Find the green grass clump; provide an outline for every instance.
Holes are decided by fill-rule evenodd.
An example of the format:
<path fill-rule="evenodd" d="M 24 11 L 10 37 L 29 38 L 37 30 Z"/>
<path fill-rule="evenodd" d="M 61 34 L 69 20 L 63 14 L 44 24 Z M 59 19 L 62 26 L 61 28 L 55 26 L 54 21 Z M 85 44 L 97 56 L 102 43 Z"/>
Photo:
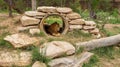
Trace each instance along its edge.
<path fill-rule="evenodd" d="M 88 63 L 83 64 L 83 66 L 81 67 L 95 67 L 95 66 L 99 60 L 98 57 L 99 56 L 93 55 L 90 59 Z"/>
<path fill-rule="evenodd" d="M 114 59 L 115 50 L 114 50 L 113 46 L 109 46 L 111 47 L 103 47 L 95 49 L 92 51 L 94 53 L 100 57 L 106 57 L 104 58 Z"/>
<path fill-rule="evenodd" d="M 46 57 L 42 54 L 40 52 L 39 48 L 35 47 L 32 51 L 32 60 L 33 62 L 38 61 L 40 61 L 44 63 L 48 64 L 48 63 L 51 59 Z"/>
<path fill-rule="evenodd" d="M 38 36 L 45 37 L 46 36 L 44 32 L 40 31 L 42 32 L 34 34 L 34 36 Z"/>
<path fill-rule="evenodd" d="M 78 47 L 80 48 L 76 47 L 76 52 L 75 53 L 76 55 L 81 54 L 84 50 L 84 48 L 82 47 Z"/>
<path fill-rule="evenodd" d="M 0 34 L 0 46 L 3 47 L 12 48 L 12 46 L 9 42 L 4 40 L 4 37 L 10 34 L 9 32 L 4 32 L 4 34 L 3 32 L 1 36 Z"/>
<path fill-rule="evenodd" d="M 68 32 L 67 36 L 72 37 L 78 38 L 81 37 L 90 37 L 91 35 L 92 34 L 82 32 L 81 30 L 74 30 L 70 32 Z"/>

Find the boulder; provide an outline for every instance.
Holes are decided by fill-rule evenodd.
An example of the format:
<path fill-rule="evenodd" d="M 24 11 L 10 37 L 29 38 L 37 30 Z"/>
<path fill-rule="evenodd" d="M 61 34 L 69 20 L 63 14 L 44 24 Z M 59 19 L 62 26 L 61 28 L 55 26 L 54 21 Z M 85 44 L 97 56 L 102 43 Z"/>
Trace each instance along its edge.
<path fill-rule="evenodd" d="M 56 12 L 63 13 L 71 13 L 72 11 L 72 9 L 70 8 L 65 7 L 61 8 L 63 7 L 59 7 L 55 9 L 58 11 Z"/>
<path fill-rule="evenodd" d="M 82 29 L 82 25 L 69 25 L 70 27 L 70 29 Z"/>
<path fill-rule="evenodd" d="M 40 20 L 41 19 L 36 19 L 32 17 L 24 16 L 23 15 L 21 19 L 20 19 L 23 26 L 34 25 L 35 24 L 39 24 Z"/>
<path fill-rule="evenodd" d="M 37 43 L 38 40 L 36 38 L 30 37 L 26 35 L 20 34 L 12 34 L 14 35 L 9 35 L 4 38 L 4 40 L 5 40 L 11 43 L 15 48 L 19 48 L 32 45 L 32 44 Z"/>
<path fill-rule="evenodd" d="M 94 28 L 96 29 L 90 30 L 90 33 L 98 35 L 97 34 L 99 33 L 99 29 L 98 28 Z"/>
<path fill-rule="evenodd" d="M 47 67 L 46 64 L 38 61 L 37 61 L 31 66 L 34 67 Z"/>
<path fill-rule="evenodd" d="M 42 12 L 32 11 L 26 11 L 25 14 L 26 15 L 31 17 L 42 16 L 42 17 L 46 15 L 46 14 Z"/>
<path fill-rule="evenodd" d="M 76 19 L 80 19 L 81 18 L 80 14 L 76 13 L 69 13 L 71 14 L 67 14 L 67 17 L 72 20 Z"/>
<path fill-rule="evenodd" d="M 31 57 L 31 53 L 29 52 L 25 52 L 11 51 L 12 52 L 4 51 L 0 51 L 0 67 L 2 66 L 3 67 L 12 67 L 13 65 L 17 67 L 22 67 L 27 66 L 31 64 L 31 59 L 32 61 Z"/>
<path fill-rule="evenodd" d="M 93 21 L 85 21 L 85 25 L 90 26 L 95 26 L 97 24 Z"/>
<path fill-rule="evenodd" d="M 39 12 L 48 12 L 46 13 L 53 12 L 51 13 L 56 12 L 56 7 L 52 7 L 51 5 L 51 7 L 45 6 L 40 6 L 42 7 L 38 7 L 37 10 Z"/>
<path fill-rule="evenodd" d="M 83 29 L 86 30 L 92 30 L 96 28 L 96 26 L 83 26 Z"/>
<path fill-rule="evenodd" d="M 81 25 L 85 24 L 85 20 L 83 19 L 75 19 L 77 20 L 73 20 L 68 23 L 72 24 L 79 25 L 77 24 Z"/>
<path fill-rule="evenodd" d="M 93 57 L 93 53 L 87 52 L 85 52 L 81 54 L 77 56 L 77 55 L 70 56 L 61 58 L 54 59 L 47 64 L 51 67 L 82 67 L 83 64 L 87 62 L 88 62 L 91 57 L 92 55 Z"/>
<path fill-rule="evenodd" d="M 32 29 L 29 29 L 29 33 L 32 35 L 41 33 L 40 32 L 40 29 L 36 28 Z"/>
<path fill-rule="evenodd" d="M 40 47 L 40 52 L 41 53 L 46 53 L 45 56 L 52 58 L 58 57 L 64 55 L 64 54 L 69 55 L 73 54 L 74 52 L 75 54 L 75 47 L 71 44 L 67 42 L 63 41 L 51 41 L 53 42 L 45 43 Z M 46 52 L 41 52 L 42 51 L 44 50 Z"/>

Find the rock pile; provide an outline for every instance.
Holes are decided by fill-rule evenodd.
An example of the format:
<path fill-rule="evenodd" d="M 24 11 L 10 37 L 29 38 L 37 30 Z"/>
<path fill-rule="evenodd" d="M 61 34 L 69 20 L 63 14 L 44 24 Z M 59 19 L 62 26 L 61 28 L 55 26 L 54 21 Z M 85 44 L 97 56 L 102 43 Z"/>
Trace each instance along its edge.
<path fill-rule="evenodd" d="M 38 11 L 26 11 L 24 17 L 23 15 L 21 19 L 20 19 L 23 26 L 28 26 L 37 24 L 35 25 L 37 25 L 42 22 L 40 21 L 45 17 L 52 14 L 56 14 L 62 16 L 64 19 L 65 23 L 69 23 L 69 30 L 79 29 L 80 30 L 85 31 L 92 34 L 99 34 L 99 30 L 100 29 L 96 28 L 96 23 L 93 21 L 85 21 L 85 20 L 81 18 L 80 14 L 73 12 L 71 8 L 63 7 L 54 7 L 40 6 L 42 7 L 38 7 L 37 10 Z"/>

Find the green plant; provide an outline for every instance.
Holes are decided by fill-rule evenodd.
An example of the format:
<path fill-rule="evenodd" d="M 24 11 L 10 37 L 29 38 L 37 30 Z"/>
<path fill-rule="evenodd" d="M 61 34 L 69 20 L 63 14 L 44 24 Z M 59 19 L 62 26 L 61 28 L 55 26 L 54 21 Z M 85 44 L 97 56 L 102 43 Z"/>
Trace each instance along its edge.
<path fill-rule="evenodd" d="M 95 67 L 95 66 L 99 60 L 98 57 L 99 56 L 93 55 L 90 59 L 88 63 L 84 63 L 82 67 Z"/>
<path fill-rule="evenodd" d="M 41 53 L 40 52 L 39 48 L 35 47 L 32 51 L 32 60 L 33 62 L 38 61 L 40 61 L 44 63 L 48 64 L 48 63 L 51 59 L 47 57 L 43 56 L 45 55 Z"/>

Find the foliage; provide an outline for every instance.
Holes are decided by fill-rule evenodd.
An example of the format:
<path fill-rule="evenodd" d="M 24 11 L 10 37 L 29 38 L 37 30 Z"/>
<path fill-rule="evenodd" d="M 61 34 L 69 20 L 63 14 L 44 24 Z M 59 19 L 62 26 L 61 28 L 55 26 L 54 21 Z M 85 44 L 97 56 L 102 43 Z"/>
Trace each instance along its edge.
<path fill-rule="evenodd" d="M 3 11 L 7 11 L 5 10 L 9 8 L 8 7 L 6 3 L 5 4 L 4 0 L 0 0 L 0 13 L 3 9 Z"/>
<path fill-rule="evenodd" d="M 55 22 L 60 23 L 58 24 L 62 24 L 63 21 L 62 18 L 58 17 L 51 16 L 45 19 L 45 21 L 46 23 L 51 24 Z"/>
<path fill-rule="evenodd" d="M 70 2 L 70 6 L 73 10 L 74 11 L 78 13 L 82 13 L 81 12 L 80 0 L 76 0 L 75 2 Z"/>

